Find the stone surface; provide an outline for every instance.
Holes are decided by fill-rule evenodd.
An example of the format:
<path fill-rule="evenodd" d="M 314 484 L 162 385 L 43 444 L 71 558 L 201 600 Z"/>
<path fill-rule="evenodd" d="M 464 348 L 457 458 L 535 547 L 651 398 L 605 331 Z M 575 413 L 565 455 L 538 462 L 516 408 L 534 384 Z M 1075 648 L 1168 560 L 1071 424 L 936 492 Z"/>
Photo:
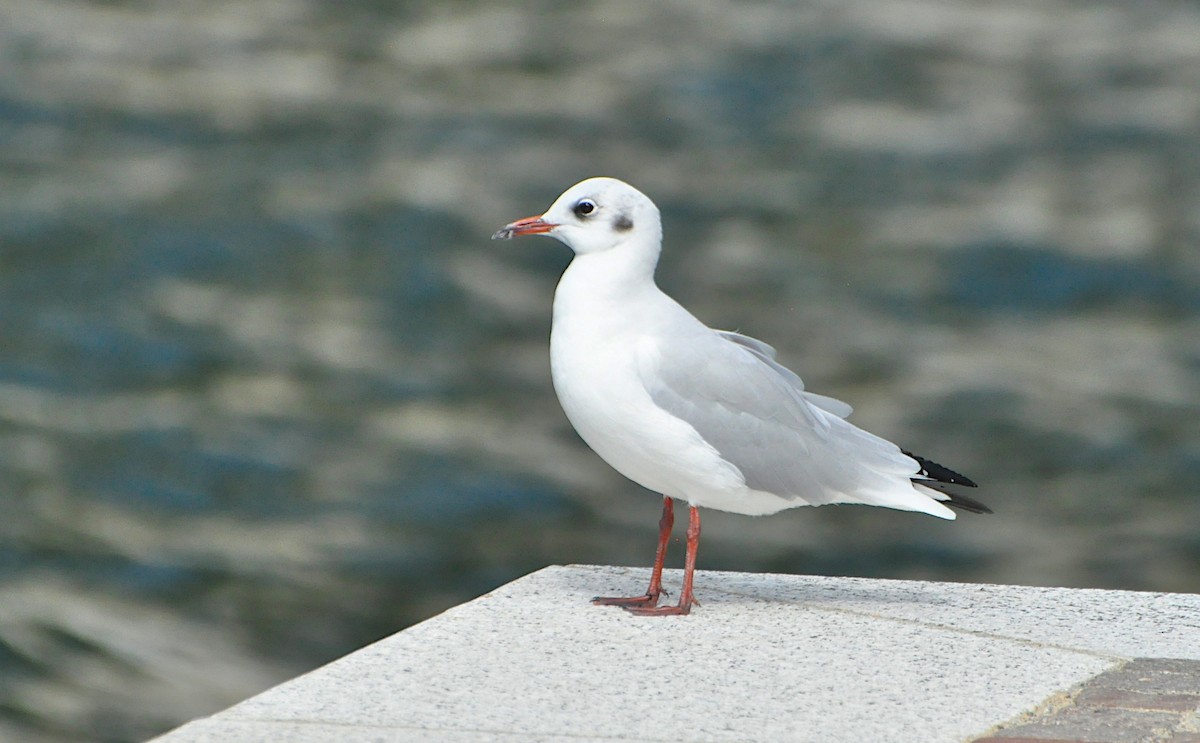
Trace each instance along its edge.
<path fill-rule="evenodd" d="M 987 735 L 1013 743 L 1019 734 L 1075 733 L 1081 707 L 1071 704 L 1057 723 L 1029 716 L 999 732 L 995 728 L 1094 678 L 1106 679 L 1101 691 L 1186 696 L 1194 664 L 1125 665 L 1131 657 L 1171 655 L 1200 661 L 1200 629 L 1190 617 L 1200 616 L 1200 596 L 703 572 L 696 579 L 702 605 L 686 618 L 643 618 L 589 604 L 590 596 L 640 593 L 649 575 L 644 569 L 570 566 L 544 569 L 206 719 L 191 723 L 160 738 L 164 743 L 258 740 L 437 741 L 822 741 L 843 740 L 956 742 Z M 1099 697 L 1096 709 L 1123 735 L 1119 721 L 1177 724 L 1183 712 L 1119 708 Z"/>
<path fill-rule="evenodd" d="M 1200 660 L 1139 658 L 1090 679 L 1073 694 L 1070 701 L 1022 723 L 1006 727 L 977 743 L 1019 743 L 1023 741 L 1072 741 L 1076 743 L 1182 743 L 1200 736 L 1195 724 L 1200 706 Z"/>

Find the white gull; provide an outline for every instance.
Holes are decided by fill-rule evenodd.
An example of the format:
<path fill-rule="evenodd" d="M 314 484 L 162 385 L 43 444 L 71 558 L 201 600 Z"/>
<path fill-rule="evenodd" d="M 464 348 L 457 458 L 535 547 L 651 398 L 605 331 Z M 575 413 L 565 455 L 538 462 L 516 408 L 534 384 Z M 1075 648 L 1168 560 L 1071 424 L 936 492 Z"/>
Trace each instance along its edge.
<path fill-rule="evenodd" d="M 596 603 L 621 606 L 640 615 L 687 614 L 695 600 L 692 583 L 700 531 L 699 507 L 750 515 L 764 515 L 799 506 L 845 503 L 880 506 L 955 519 L 950 506 L 977 513 L 991 513 L 986 506 L 959 493 L 952 486 L 975 486 L 968 478 L 907 451 L 846 421 L 853 409 L 846 403 L 807 391 L 798 376 L 777 362 L 773 347 L 739 333 L 712 330 L 658 288 L 653 278 L 663 239 L 659 211 L 651 200 L 632 186 L 613 178 L 590 178 L 566 190 L 543 215 L 511 222 L 492 237 L 539 234 L 555 237 L 576 253 L 555 292 L 550 350 L 553 384 L 567 417 L 584 441 L 613 468 L 637 483 L 664 496 L 659 542 L 650 586 L 643 596 L 593 599 Z M 659 606 L 662 567 L 673 522 L 673 498 L 690 505 L 684 583 L 677 606 Z"/>

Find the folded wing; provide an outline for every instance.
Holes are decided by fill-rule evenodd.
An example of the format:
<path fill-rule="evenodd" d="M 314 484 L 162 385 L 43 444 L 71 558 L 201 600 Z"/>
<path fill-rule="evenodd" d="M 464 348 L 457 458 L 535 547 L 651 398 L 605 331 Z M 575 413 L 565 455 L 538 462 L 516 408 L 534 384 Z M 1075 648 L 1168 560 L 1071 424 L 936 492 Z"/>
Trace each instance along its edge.
<path fill-rule="evenodd" d="M 895 445 L 856 427 L 843 419 L 852 409 L 843 402 L 806 392 L 799 377 L 774 360 L 775 352 L 769 345 L 737 333 L 706 331 L 658 340 L 655 346 L 641 349 L 638 361 L 641 378 L 655 405 L 692 426 L 722 457 L 741 471 L 748 487 L 807 504 L 860 503 L 919 511 L 945 518 L 955 518 L 952 511 L 912 486 L 911 478 L 920 476 L 920 466 Z"/>

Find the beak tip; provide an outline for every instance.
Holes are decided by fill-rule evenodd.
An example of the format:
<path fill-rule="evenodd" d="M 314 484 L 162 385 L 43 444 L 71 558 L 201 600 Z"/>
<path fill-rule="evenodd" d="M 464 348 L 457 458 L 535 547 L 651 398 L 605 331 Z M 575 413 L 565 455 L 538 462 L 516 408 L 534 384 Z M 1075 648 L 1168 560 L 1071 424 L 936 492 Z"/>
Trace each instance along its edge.
<path fill-rule="evenodd" d="M 505 226 L 492 235 L 492 239 L 509 239 L 515 236 L 534 234 L 545 234 L 554 229 L 558 225 L 544 221 L 540 215 L 515 221 Z"/>

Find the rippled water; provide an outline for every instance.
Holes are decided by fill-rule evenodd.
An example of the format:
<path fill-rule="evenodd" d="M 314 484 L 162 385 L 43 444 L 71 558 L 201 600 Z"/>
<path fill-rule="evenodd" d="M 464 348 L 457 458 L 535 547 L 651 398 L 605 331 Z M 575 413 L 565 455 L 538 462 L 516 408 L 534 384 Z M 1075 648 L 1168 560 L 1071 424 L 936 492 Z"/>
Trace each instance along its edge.
<path fill-rule="evenodd" d="M 570 562 L 649 563 L 659 503 L 603 466 L 572 434 L 553 398 L 546 361 L 551 292 L 569 254 L 552 241 L 488 242 L 499 224 L 541 210 L 570 183 L 595 174 L 626 178 L 663 207 L 667 239 L 660 283 L 711 324 L 768 339 L 815 390 L 852 401 L 856 422 L 973 476 L 997 515 L 947 522 L 877 509 L 804 509 L 765 519 L 709 514 L 701 567 L 1200 592 L 1200 8 L 1182 3 L 873 1 L 734 4 L 308 3 L 296 1 L 68 3 L 17 1 L 0 12 L 0 739 L 134 741 L 220 707 L 543 565 Z"/>

